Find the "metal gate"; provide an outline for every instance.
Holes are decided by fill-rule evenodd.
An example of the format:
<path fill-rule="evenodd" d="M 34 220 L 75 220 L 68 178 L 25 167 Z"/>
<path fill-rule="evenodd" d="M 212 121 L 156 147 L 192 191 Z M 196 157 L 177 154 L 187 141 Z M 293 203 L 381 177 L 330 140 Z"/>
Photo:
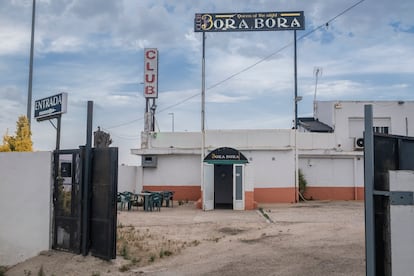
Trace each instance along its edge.
<path fill-rule="evenodd" d="M 116 258 L 116 216 L 118 165 L 118 148 L 91 148 L 91 164 L 86 167 L 85 152 L 85 146 L 80 149 L 68 150 L 59 150 L 54 152 L 54 164 L 53 221 L 53 237 L 52 248 L 77 254 L 81 253 L 85 255 L 91 250 L 92 255 L 108 260 Z M 90 181 L 84 181 L 85 172 L 89 168 Z"/>
<path fill-rule="evenodd" d="M 91 212 L 90 227 L 90 233 L 91 251 L 92 255 L 108 260 L 116 258 L 116 244 L 117 202 L 117 181 L 118 177 L 117 173 L 118 165 L 118 148 L 94 148 L 92 152 L 91 180 L 92 186 Z"/>
<path fill-rule="evenodd" d="M 409 137 L 392 135 L 378 134 L 373 135 L 374 147 L 374 202 L 375 224 L 375 246 L 376 268 L 376 275 L 391 275 L 392 260 L 391 259 L 390 210 L 390 205 L 398 203 L 392 203 L 393 193 L 390 189 L 388 172 L 391 170 L 414 170 L 414 137 Z"/>
<path fill-rule="evenodd" d="M 52 248 L 60 250 L 67 251 L 79 254 L 81 249 L 81 199 L 82 161 L 80 154 L 80 150 L 60 150 L 54 152 L 54 181 L 53 204 L 54 209 L 53 216 L 53 239 Z"/>

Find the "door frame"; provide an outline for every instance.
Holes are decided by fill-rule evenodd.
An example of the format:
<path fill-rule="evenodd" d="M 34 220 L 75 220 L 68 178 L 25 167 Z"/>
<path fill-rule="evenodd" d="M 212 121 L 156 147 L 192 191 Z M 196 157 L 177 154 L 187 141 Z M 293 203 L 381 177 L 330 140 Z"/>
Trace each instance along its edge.
<path fill-rule="evenodd" d="M 245 168 L 244 164 L 233 164 L 233 210 L 245 210 Z M 238 180 L 240 180 L 241 190 L 239 195 L 237 192 L 237 185 L 239 184 Z M 237 170 L 240 169 L 240 171 Z"/>
<path fill-rule="evenodd" d="M 203 163 L 203 167 L 204 165 L 203 174 L 203 194 L 202 192 L 203 198 L 203 210 L 205 211 L 214 210 L 214 164 Z"/>
<path fill-rule="evenodd" d="M 215 205 L 214 186 L 214 164 L 229 165 L 233 165 L 233 181 L 232 185 L 233 189 L 233 210 L 244 210 L 245 206 L 245 197 L 244 164 L 248 163 L 247 159 L 241 152 L 236 149 L 228 147 L 220 147 L 210 152 L 203 160 L 202 186 L 203 196 L 202 195 L 203 203 L 203 210 L 213 210 Z M 241 174 L 242 172 L 241 180 L 242 190 L 241 199 L 235 200 L 236 196 L 236 172 L 235 174 L 236 168 L 240 168 L 241 165 Z"/>

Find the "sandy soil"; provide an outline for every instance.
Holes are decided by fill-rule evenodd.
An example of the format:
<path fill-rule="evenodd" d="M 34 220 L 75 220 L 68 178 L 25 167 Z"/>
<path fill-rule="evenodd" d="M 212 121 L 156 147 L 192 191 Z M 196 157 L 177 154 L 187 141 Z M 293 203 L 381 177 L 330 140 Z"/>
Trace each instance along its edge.
<path fill-rule="evenodd" d="M 118 225 L 117 259 L 110 262 L 104 261 L 91 256 L 86 257 L 55 251 L 42 252 L 39 256 L 28 260 L 9 269 L 5 275 L 38 275 L 41 267 L 45 275 L 205 275 L 365 275 L 363 202 L 342 202 L 314 201 L 300 204 L 282 204 L 261 206 L 263 211 L 247 211 L 217 210 L 206 212 L 196 209 L 192 203 L 172 208 L 162 208 L 160 212 L 144 212 L 140 210 L 118 212 Z"/>

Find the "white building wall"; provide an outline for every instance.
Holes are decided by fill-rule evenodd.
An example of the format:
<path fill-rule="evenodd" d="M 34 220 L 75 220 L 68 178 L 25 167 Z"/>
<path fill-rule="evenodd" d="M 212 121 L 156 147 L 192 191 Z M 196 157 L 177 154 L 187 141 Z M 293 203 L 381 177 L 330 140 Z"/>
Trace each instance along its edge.
<path fill-rule="evenodd" d="M 158 157 L 157 166 L 156 168 L 144 168 L 143 173 L 143 185 L 158 185 L 162 186 L 166 185 L 175 186 L 189 186 L 200 185 L 201 179 L 201 157 L 198 155 L 163 155 Z"/>
<path fill-rule="evenodd" d="M 358 101 L 317 101 L 317 113 L 316 117 L 322 122 L 334 128 L 334 132 L 336 137 L 336 144 L 349 151 L 353 150 L 355 137 L 363 137 L 364 123 L 364 105 L 369 104 L 373 104 L 373 126 L 390 126 L 389 133 L 396 135 L 403 135 L 414 136 L 414 101 L 408 101 L 403 102 L 393 101 L 368 101 L 364 102 Z"/>
<path fill-rule="evenodd" d="M 298 132 L 297 143 L 298 149 L 302 151 L 307 150 L 325 150 L 336 149 L 337 147 L 336 141 L 334 133 L 320 133 L 302 132 Z"/>
<path fill-rule="evenodd" d="M 211 151 L 220 147 L 232 147 L 239 150 L 260 149 L 286 149 L 291 148 L 294 142 L 294 131 L 287 129 L 278 130 L 262 129 L 257 130 L 210 130 L 206 131 L 205 140 L 205 149 Z M 159 133 L 153 133 L 148 135 L 142 134 L 143 138 L 149 140 L 144 144 L 148 144 L 148 148 L 134 149 L 130 150 L 134 154 L 181 154 L 185 152 L 195 154 L 201 154 L 201 133 L 179 132 L 172 132 L 166 133 L 163 132 Z"/>
<path fill-rule="evenodd" d="M 12 265 L 37 255 L 41 251 L 50 249 L 51 205 L 52 171 L 51 161 L 52 157 L 51 152 L 22 153 L 18 152 L 11 153 L 0 153 L 0 173 L 1 177 L 0 192 L 0 265 Z"/>
<path fill-rule="evenodd" d="M 265 149 L 269 150 L 274 149 L 287 149 L 292 147 L 294 135 L 294 131 L 283 129 L 279 130 L 263 129 L 258 130 L 210 130 L 206 132 L 206 148 L 213 150 L 222 147 L 231 147 L 240 150 L 247 150 L 252 149 L 256 150 Z"/>
<path fill-rule="evenodd" d="M 249 155 L 252 159 L 249 164 L 254 172 L 253 180 L 254 182 L 254 188 L 275 188 L 288 187 L 293 188 L 295 183 L 294 166 L 294 156 L 293 151 L 289 150 L 290 151 L 252 151 Z"/>
<path fill-rule="evenodd" d="M 324 157 L 318 158 L 312 157 L 314 158 L 308 157 L 310 158 L 301 158 L 299 162 L 299 167 L 303 173 L 307 182 L 308 187 L 352 187 L 358 183 L 354 183 L 354 158 L 334 158 Z"/>
<path fill-rule="evenodd" d="M 140 192 L 142 189 L 142 167 L 138 166 L 129 166 L 121 165 L 118 169 L 118 192 L 130 191 L 131 192 Z"/>
<path fill-rule="evenodd" d="M 316 106 L 316 111 L 315 118 L 331 127 L 335 129 L 334 105 L 337 102 L 329 101 L 317 101 Z"/>

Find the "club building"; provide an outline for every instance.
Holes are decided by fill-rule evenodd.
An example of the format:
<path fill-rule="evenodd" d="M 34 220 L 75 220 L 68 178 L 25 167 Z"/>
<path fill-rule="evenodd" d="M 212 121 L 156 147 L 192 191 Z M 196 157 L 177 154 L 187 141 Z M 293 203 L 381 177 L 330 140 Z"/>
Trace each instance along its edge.
<path fill-rule="evenodd" d="M 175 199 L 197 201 L 199 207 L 205 210 L 224 208 L 242 210 L 255 209 L 259 203 L 291 203 L 299 201 L 297 173 L 299 169 L 308 183 L 304 197 L 309 199 L 330 200 L 364 200 L 363 153 L 364 105 L 369 104 L 373 105 L 374 131 L 384 133 L 407 136 L 414 136 L 414 101 L 316 101 L 315 106 L 315 115 L 311 118 L 298 118 L 298 131 L 290 129 L 206 130 L 204 135 L 200 132 L 156 132 L 146 131 L 142 132 L 141 149 L 132 149 L 131 153 L 141 156 L 142 160 L 138 182 L 143 190 L 170 190 L 175 192 Z M 201 154 L 203 146 L 205 153 L 203 158 Z"/>

